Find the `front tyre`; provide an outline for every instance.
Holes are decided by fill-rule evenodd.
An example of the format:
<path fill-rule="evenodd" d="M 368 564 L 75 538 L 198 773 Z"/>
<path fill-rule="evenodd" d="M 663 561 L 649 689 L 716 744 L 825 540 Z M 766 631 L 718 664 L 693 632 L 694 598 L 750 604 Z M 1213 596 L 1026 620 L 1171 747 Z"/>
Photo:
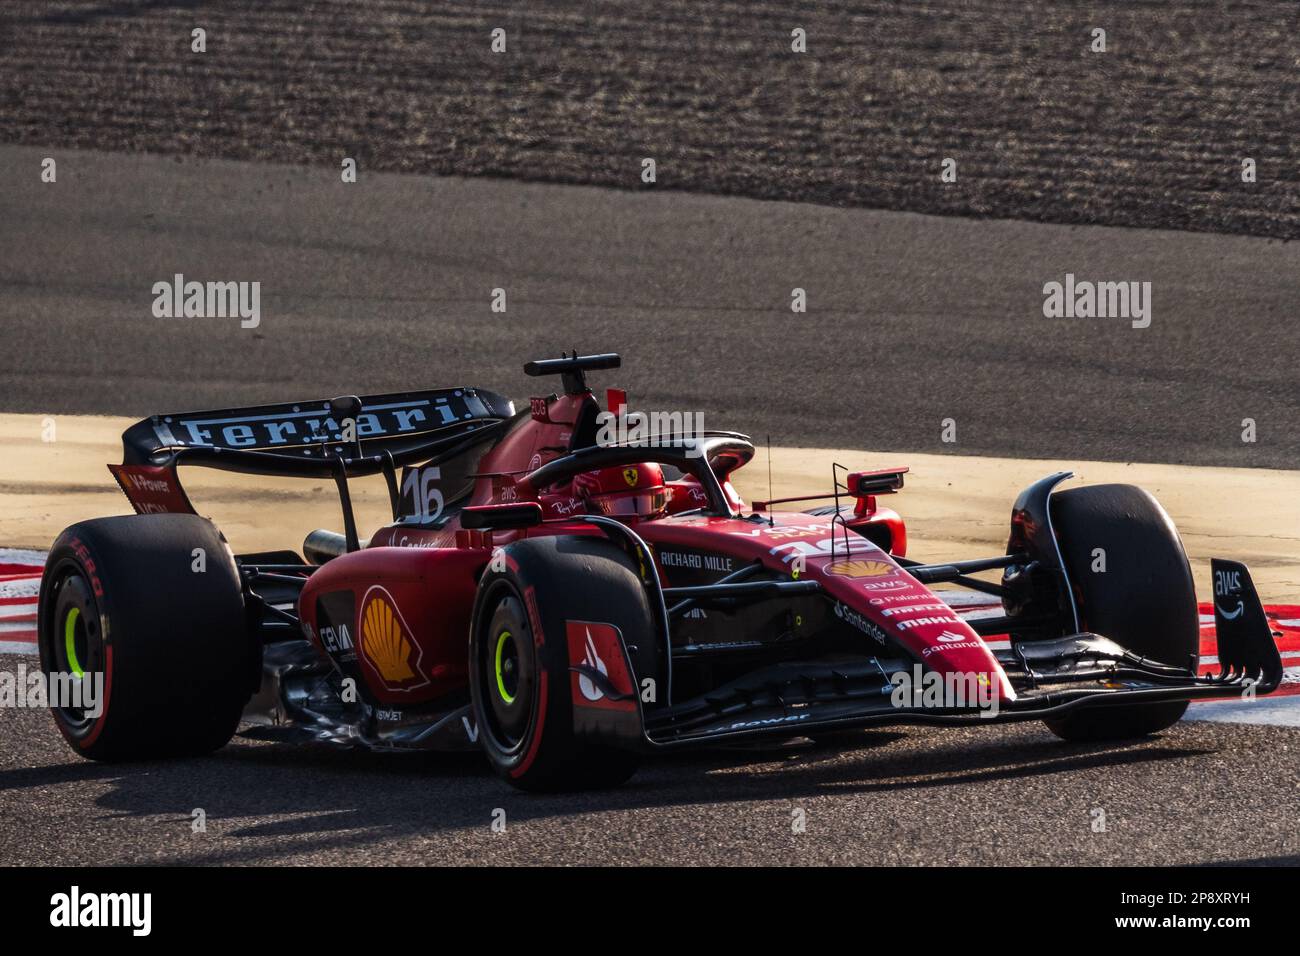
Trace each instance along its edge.
<path fill-rule="evenodd" d="M 1114 640 L 1126 649 L 1164 664 L 1187 667 L 1199 658 L 1199 614 L 1190 567 L 1175 525 L 1153 495 L 1133 485 L 1109 484 L 1070 489 L 1053 495 L 1051 501 L 1053 525 L 1078 606 L 1082 628 Z M 1140 737 L 1164 730 L 1178 721 L 1187 709 L 1187 700 L 1147 704 L 1084 708 L 1044 722 L 1056 735 L 1071 741 L 1098 741 Z"/>
<path fill-rule="evenodd" d="M 655 639 L 649 603 L 635 571 L 621 550 L 606 540 L 576 536 L 530 538 L 505 547 L 505 567 L 487 570 L 480 582 L 471 628 L 470 659 L 472 707 L 481 745 L 493 769 L 513 786 L 526 791 L 569 791 L 617 786 L 633 776 L 639 762 L 638 754 L 579 738 L 575 733 L 566 630 L 567 620 L 607 622 L 618 628 L 627 644 L 644 646 Z"/>
<path fill-rule="evenodd" d="M 230 741 L 253 687 L 258 658 L 248 634 L 239 574 L 223 538 L 208 520 L 192 515 L 167 514 L 103 518 L 78 523 L 63 531 L 50 550 L 39 593 L 38 638 L 41 665 L 53 697 L 55 687 L 80 685 L 80 694 L 62 694 L 48 703 L 57 726 L 76 753 L 98 761 L 122 761 L 206 754 Z"/>

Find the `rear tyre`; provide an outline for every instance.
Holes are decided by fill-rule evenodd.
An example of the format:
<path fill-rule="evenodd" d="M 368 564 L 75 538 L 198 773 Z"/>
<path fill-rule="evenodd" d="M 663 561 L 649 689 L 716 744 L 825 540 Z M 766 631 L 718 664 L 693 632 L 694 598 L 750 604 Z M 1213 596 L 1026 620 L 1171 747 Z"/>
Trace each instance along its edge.
<path fill-rule="evenodd" d="M 198 516 L 168 514 L 102 518 L 76 524 L 63 531 L 50 551 L 42 581 L 38 609 L 38 643 L 42 670 L 48 678 L 64 675 L 92 688 L 103 680 L 97 699 L 49 701 L 56 724 L 76 753 L 97 761 L 124 761 L 205 754 L 222 746 L 231 739 L 253 687 L 257 665 L 256 651 L 248 635 L 240 579 L 231 554 L 214 525 Z"/>
<path fill-rule="evenodd" d="M 631 777 L 639 764 L 639 754 L 579 738 L 575 733 L 565 621 L 608 622 L 618 628 L 627 644 L 647 646 L 656 639 L 648 599 L 631 563 L 618 547 L 602 539 L 554 535 L 509 544 L 505 569 L 486 571 L 479 586 L 471 628 L 470 659 L 472 706 L 481 744 L 493 769 L 513 786 L 526 791 L 572 791 L 617 786 Z"/>
<path fill-rule="evenodd" d="M 1053 526 L 1077 602 L 1082 628 L 1110 638 L 1129 650 L 1167 665 L 1186 666 L 1199 656 L 1199 615 L 1191 570 L 1180 539 L 1170 517 L 1151 494 L 1133 485 L 1110 484 L 1071 489 L 1055 494 L 1051 500 Z M 1058 736 L 1071 741 L 1097 741 L 1139 737 L 1166 729 L 1183 717 L 1188 701 L 1086 708 L 1044 722 Z M 1092 570 L 1099 560 L 1097 549 L 1104 555 L 1105 571 Z"/>

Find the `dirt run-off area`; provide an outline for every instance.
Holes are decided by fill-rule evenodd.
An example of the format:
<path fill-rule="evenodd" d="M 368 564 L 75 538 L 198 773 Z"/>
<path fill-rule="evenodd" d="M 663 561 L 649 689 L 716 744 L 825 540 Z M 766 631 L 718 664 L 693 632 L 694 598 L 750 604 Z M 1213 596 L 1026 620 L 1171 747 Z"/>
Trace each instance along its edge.
<path fill-rule="evenodd" d="M 936 213 L 1227 232 L 1284 238 L 1300 237 L 1300 9 L 1293 0 L 1174 0 L 1080 4 L 1050 0 L 920 0 L 916 2 L 704 3 L 694 0 L 510 3 L 479 0 L 328 2 L 288 0 L 8 2 L 0 6 L 0 140 L 11 143 L 332 165 L 353 156 L 362 169 L 514 178 L 691 191 Z M 939 178 L 945 156 L 957 160 L 955 184 Z M 656 185 L 642 183 L 642 159 L 656 161 Z M 206 30 L 206 53 L 192 52 L 193 29 Z M 1242 183 L 1242 159 L 1256 163 L 1257 182 Z M 795 29 L 805 30 L 807 53 L 791 52 Z M 1106 30 L 1106 53 L 1091 51 L 1097 28 Z M 496 28 L 505 30 L 505 52 L 490 49 Z"/>

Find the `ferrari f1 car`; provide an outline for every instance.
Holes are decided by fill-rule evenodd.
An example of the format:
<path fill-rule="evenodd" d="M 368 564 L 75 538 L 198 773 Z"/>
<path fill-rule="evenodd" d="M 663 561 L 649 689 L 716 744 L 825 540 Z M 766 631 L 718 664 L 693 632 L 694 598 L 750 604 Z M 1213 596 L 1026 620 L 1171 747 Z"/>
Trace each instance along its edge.
<path fill-rule="evenodd" d="M 515 787 L 536 790 L 609 786 L 627 780 L 645 754 L 764 735 L 813 737 L 884 723 L 976 724 L 1035 719 L 1070 741 L 1134 737 L 1167 729 L 1196 698 L 1269 693 L 1282 679 L 1280 656 L 1246 567 L 1226 559 L 1213 561 L 1219 672 L 1200 675 L 1198 610 L 1190 567 L 1172 522 L 1151 495 L 1130 485 L 1057 488 L 1070 473 L 1050 474 L 1025 489 L 1013 506 L 1005 554 L 934 564 L 908 559 L 904 520 L 878 500 L 902 489 L 905 469 L 834 471 L 830 490 L 801 499 L 745 503 L 731 482 L 755 448 L 739 433 L 656 434 L 652 440 L 602 441 L 602 424 L 626 409 L 626 394 L 611 388 L 604 411 L 586 383 L 587 371 L 619 367 L 619 356 L 575 354 L 525 365 L 529 376 L 559 376 L 563 388 L 519 411 L 501 395 L 470 387 L 150 417 L 124 432 L 124 463 L 109 467 L 138 514 L 85 521 L 67 528 L 52 547 L 40 592 L 38 645 L 46 673 L 103 676 L 103 706 L 53 710 L 70 746 L 87 758 L 113 761 L 208 753 L 227 744 L 243 720 L 258 734 L 398 750 L 481 748 L 494 769 Z M 336 481 L 342 506 L 342 531 L 316 530 L 298 551 L 234 555 L 216 526 L 195 512 L 177 477 L 180 465 Z M 391 502 L 392 522 L 359 539 L 348 482 L 382 474 Z M 970 615 L 961 588 L 997 597 L 1001 609 Z M 804 512 L 777 507 L 821 499 Z"/>

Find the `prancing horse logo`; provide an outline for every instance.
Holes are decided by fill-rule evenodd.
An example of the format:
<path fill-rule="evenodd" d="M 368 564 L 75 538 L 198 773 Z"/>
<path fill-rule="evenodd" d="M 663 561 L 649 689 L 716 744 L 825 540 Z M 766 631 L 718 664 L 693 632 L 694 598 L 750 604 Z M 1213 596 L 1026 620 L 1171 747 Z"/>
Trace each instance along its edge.
<path fill-rule="evenodd" d="M 635 487 L 637 484 L 639 476 L 637 467 L 626 467 L 623 472 L 623 476 L 629 487 Z"/>

